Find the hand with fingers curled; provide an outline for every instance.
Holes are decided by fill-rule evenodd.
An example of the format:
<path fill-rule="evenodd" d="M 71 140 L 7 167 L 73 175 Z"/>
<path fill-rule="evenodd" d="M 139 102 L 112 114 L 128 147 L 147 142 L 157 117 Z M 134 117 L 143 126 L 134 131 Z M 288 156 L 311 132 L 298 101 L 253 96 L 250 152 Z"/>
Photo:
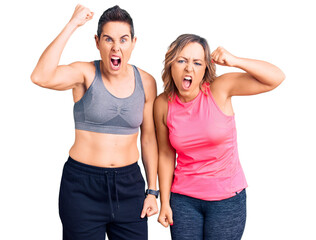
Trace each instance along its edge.
<path fill-rule="evenodd" d="M 74 24 L 74 25 L 78 27 L 83 25 L 88 21 L 92 19 L 94 14 L 90 9 L 85 7 L 82 5 L 78 4 L 76 7 L 74 12 L 69 22 Z"/>
<path fill-rule="evenodd" d="M 166 206 L 162 206 L 160 212 L 158 219 L 158 222 L 164 226 L 164 227 L 168 227 L 169 225 L 172 226 L 173 224 L 173 215 L 172 210 L 170 206 L 170 205 Z"/>
<path fill-rule="evenodd" d="M 141 218 L 144 218 L 145 216 L 149 217 L 154 215 L 158 213 L 158 208 L 156 198 L 154 195 L 148 195 L 145 200 L 144 202 L 143 209 L 141 214 Z"/>
<path fill-rule="evenodd" d="M 225 49 L 223 47 L 219 46 L 216 50 L 212 52 L 211 56 L 212 62 L 213 63 L 224 66 L 234 67 L 236 64 L 239 58 L 233 55 Z"/>

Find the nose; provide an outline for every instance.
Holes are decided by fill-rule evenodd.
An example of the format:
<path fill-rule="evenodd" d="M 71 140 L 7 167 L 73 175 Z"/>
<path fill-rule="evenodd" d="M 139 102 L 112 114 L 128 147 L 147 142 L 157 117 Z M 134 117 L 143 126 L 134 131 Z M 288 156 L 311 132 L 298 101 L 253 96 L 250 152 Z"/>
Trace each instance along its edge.
<path fill-rule="evenodd" d="M 114 43 L 112 46 L 112 51 L 115 52 L 119 51 L 119 44 L 118 43 Z"/>
<path fill-rule="evenodd" d="M 192 63 L 187 63 L 187 64 L 185 68 L 185 69 L 187 72 L 191 72 L 193 70 L 193 66 Z"/>

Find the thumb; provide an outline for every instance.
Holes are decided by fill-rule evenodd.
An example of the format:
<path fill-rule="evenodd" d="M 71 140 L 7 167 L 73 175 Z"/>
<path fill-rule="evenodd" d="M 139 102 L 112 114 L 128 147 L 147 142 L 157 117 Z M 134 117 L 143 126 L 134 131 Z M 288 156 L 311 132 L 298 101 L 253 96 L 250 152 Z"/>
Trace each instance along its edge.
<path fill-rule="evenodd" d="M 150 207 L 150 208 L 147 209 L 147 217 L 149 217 L 157 213 L 159 211 L 155 209 L 154 209 Z"/>

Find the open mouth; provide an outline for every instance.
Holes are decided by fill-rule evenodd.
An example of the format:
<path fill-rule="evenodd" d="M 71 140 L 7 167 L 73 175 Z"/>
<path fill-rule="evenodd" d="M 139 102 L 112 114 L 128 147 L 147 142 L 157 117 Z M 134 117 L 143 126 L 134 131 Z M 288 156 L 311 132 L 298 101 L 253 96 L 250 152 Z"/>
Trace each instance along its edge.
<path fill-rule="evenodd" d="M 111 59 L 111 63 L 112 69 L 117 70 L 120 68 L 121 62 L 121 61 L 120 57 L 112 56 Z"/>
<path fill-rule="evenodd" d="M 191 76 L 187 76 L 185 77 L 184 78 L 182 84 L 183 88 L 185 89 L 189 89 L 192 83 L 192 77 Z"/>

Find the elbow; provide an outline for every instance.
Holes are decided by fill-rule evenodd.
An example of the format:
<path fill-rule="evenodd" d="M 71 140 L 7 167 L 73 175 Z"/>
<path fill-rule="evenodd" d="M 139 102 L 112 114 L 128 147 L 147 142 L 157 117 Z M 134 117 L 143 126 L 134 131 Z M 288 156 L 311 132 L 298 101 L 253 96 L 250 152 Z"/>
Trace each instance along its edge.
<path fill-rule="evenodd" d="M 279 85 L 285 80 L 286 76 L 283 71 L 280 70 L 279 82 L 278 86 Z"/>
<path fill-rule="evenodd" d="M 145 140 L 141 140 L 141 147 L 142 151 L 149 149 L 151 149 L 152 152 L 153 149 L 157 149 L 157 143 L 154 138 L 148 138 Z M 159 150 L 154 150 L 157 151 Z"/>
<path fill-rule="evenodd" d="M 153 144 L 156 144 L 157 146 L 156 136 L 154 131 L 150 131 L 152 132 L 142 133 L 141 136 L 141 145 L 145 147 L 149 146 Z"/>
<path fill-rule="evenodd" d="M 40 81 L 40 78 L 33 72 L 30 77 L 31 80 L 34 84 L 39 85 Z"/>
<path fill-rule="evenodd" d="M 280 70 L 280 73 L 276 81 L 275 87 L 273 88 L 275 88 L 281 84 L 285 79 L 286 77 L 284 73 L 282 73 L 284 72 Z"/>
<path fill-rule="evenodd" d="M 277 76 L 276 75 L 274 82 L 273 80 L 273 84 L 270 85 L 270 89 L 271 87 L 270 91 L 271 90 L 275 89 L 277 87 L 284 81 L 286 77 L 284 73 L 280 70 L 280 71 Z"/>
<path fill-rule="evenodd" d="M 30 77 L 31 81 L 35 84 L 41 87 L 45 87 L 47 84 L 47 80 L 43 77 L 38 74 L 33 72 Z"/>

